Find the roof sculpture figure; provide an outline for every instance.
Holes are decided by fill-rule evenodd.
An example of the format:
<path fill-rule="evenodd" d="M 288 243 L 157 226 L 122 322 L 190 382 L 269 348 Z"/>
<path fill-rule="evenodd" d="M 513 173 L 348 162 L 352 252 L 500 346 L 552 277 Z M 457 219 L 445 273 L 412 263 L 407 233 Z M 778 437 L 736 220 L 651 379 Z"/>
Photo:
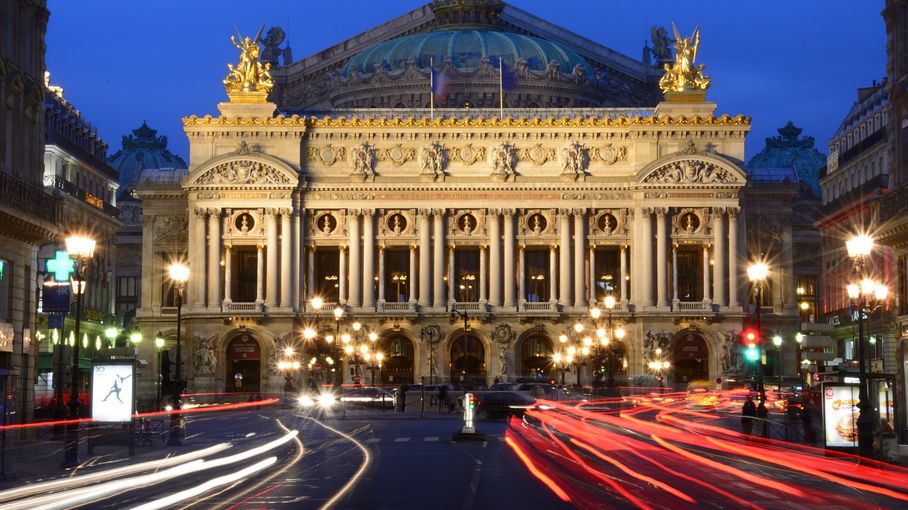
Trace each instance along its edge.
<path fill-rule="evenodd" d="M 700 41 L 699 26 L 695 28 L 691 37 L 683 39 L 679 34 L 674 22 L 672 25 L 675 37 L 674 47 L 676 52 L 674 64 L 665 63 L 664 68 L 666 73 L 659 82 L 660 87 L 664 93 L 675 92 L 705 91 L 710 85 L 711 79 L 704 74 L 705 64 L 695 64 Z"/>

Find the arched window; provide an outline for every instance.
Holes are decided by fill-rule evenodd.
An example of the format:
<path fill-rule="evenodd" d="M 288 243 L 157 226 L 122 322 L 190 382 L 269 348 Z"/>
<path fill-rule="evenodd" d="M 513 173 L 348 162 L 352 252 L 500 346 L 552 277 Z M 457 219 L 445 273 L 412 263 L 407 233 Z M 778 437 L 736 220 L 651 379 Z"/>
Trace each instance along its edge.
<path fill-rule="evenodd" d="M 533 335 L 522 340 L 519 352 L 519 369 L 518 376 L 532 378 L 544 378 L 554 373 L 553 366 L 553 352 L 552 341 L 548 338 L 542 335 Z"/>
<path fill-rule="evenodd" d="M 474 336 L 467 334 L 456 339 L 451 343 L 449 372 L 451 382 L 458 384 L 464 384 L 469 388 L 484 385 L 486 372 L 485 355 L 485 349 L 481 341 Z"/>

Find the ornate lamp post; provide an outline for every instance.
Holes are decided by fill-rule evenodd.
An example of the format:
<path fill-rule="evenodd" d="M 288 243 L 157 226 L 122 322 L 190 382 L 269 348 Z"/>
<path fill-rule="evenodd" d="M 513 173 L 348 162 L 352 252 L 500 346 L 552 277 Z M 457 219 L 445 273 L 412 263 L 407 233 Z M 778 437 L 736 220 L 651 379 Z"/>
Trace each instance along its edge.
<path fill-rule="evenodd" d="M 873 457 L 873 428 L 874 420 L 872 414 L 873 410 L 869 397 L 867 382 L 864 331 L 864 315 L 872 313 L 885 303 L 888 295 L 888 288 L 885 284 L 869 278 L 864 278 L 864 270 L 865 258 L 871 254 L 875 242 L 869 235 L 858 235 L 846 241 L 847 254 L 853 259 L 855 276 L 861 281 L 847 285 L 847 294 L 851 300 L 852 308 L 857 311 L 859 328 L 858 339 L 859 374 L 859 416 L 857 421 L 859 454 L 864 457 Z"/>
<path fill-rule="evenodd" d="M 75 296 L 76 307 L 75 328 L 75 340 L 73 344 L 73 355 L 71 379 L 71 392 L 69 406 L 69 419 L 74 420 L 81 418 L 81 404 L 79 400 L 79 390 L 81 379 L 79 371 L 79 354 L 81 341 L 80 330 L 82 304 L 82 296 L 86 290 L 88 266 L 93 255 L 96 244 L 95 240 L 82 236 L 75 235 L 66 238 L 66 252 L 75 260 L 77 265 L 76 272 L 72 279 L 73 292 Z M 74 468 L 79 464 L 78 457 L 79 433 L 80 424 L 76 421 L 67 426 L 67 436 L 64 449 L 64 465 L 68 468 Z"/>
<path fill-rule="evenodd" d="M 301 365 L 300 361 L 295 358 L 295 351 L 293 347 L 288 346 L 283 349 L 283 359 L 278 362 L 278 369 L 284 373 L 285 379 L 283 390 L 286 393 L 294 390 L 292 378 L 294 372 L 300 369 Z"/>
<path fill-rule="evenodd" d="M 782 368 L 781 353 L 781 348 L 783 341 L 782 336 L 777 334 L 772 337 L 773 344 L 776 348 L 777 355 L 776 358 L 776 367 L 778 379 L 778 392 L 781 392 L 782 388 L 783 380 Z"/>
<path fill-rule="evenodd" d="M 754 297 L 756 312 L 756 328 L 759 341 L 756 343 L 758 351 L 757 363 L 758 369 L 757 374 L 758 380 L 757 382 L 760 404 L 765 406 L 765 398 L 764 375 L 762 360 L 762 341 L 761 314 L 763 289 L 769 270 L 767 264 L 760 262 L 756 262 L 749 265 L 747 269 L 748 278 L 754 288 Z"/>
<path fill-rule="evenodd" d="M 657 377 L 660 382 L 660 388 L 662 385 L 663 375 L 663 371 L 669 369 L 671 365 L 669 361 L 662 359 L 662 354 L 663 352 L 661 348 L 656 348 L 654 351 L 654 358 L 648 362 L 647 366 L 652 371 L 657 374 Z"/>
<path fill-rule="evenodd" d="M 182 387 L 182 376 L 181 371 L 182 359 L 181 336 L 181 312 L 184 289 L 189 277 L 190 270 L 185 264 L 175 263 L 169 266 L 169 276 L 174 285 L 174 292 L 177 315 L 176 320 L 176 353 L 175 380 L 173 384 L 172 411 L 168 444 L 172 446 L 180 446 L 182 441 L 181 413 L 182 405 L 181 401 Z"/>

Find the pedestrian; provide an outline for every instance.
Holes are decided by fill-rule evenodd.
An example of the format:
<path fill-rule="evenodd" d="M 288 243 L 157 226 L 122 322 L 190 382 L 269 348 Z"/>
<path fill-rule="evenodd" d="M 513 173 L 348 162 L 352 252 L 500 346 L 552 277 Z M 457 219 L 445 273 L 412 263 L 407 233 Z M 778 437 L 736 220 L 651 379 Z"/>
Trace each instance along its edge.
<path fill-rule="evenodd" d="M 806 444 L 812 444 L 816 442 L 816 435 L 814 425 L 814 421 L 816 410 L 816 408 L 812 400 L 809 395 L 804 395 L 802 402 L 802 406 L 801 417 L 804 430 L 804 439 Z"/>
<path fill-rule="evenodd" d="M 768 416 L 768 410 L 763 399 L 761 399 L 757 407 L 756 412 L 756 417 L 759 419 L 761 427 L 759 436 L 766 438 L 770 437 L 769 423 Z"/>
<path fill-rule="evenodd" d="M 442 384 L 439 389 L 438 396 L 438 400 L 439 412 L 443 411 L 442 410 L 442 406 L 448 407 L 448 400 L 446 384 Z"/>
<path fill-rule="evenodd" d="M 399 388 L 398 397 L 398 404 L 399 412 L 405 412 L 406 400 L 406 393 L 409 388 L 407 383 L 403 383 Z"/>
<path fill-rule="evenodd" d="M 752 435 L 754 417 L 756 416 L 756 406 L 751 396 L 748 395 L 745 402 L 742 406 L 742 415 L 741 419 L 742 427 L 742 432 L 746 435 Z"/>

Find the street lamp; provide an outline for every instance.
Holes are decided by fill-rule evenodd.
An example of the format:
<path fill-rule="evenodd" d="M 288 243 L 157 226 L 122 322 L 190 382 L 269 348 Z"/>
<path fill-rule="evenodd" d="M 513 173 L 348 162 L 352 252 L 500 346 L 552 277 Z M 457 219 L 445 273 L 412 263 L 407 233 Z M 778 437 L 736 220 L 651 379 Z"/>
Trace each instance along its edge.
<path fill-rule="evenodd" d="M 68 255 L 77 261 L 77 269 L 72 281 L 73 290 L 76 302 L 75 337 L 77 341 L 73 342 L 73 355 L 71 381 L 71 391 L 69 407 L 70 420 L 78 420 L 81 416 L 81 404 L 79 400 L 79 388 L 81 380 L 79 370 L 80 330 L 82 302 L 82 296 L 86 290 L 88 265 L 93 255 L 96 244 L 96 240 L 83 236 L 74 235 L 66 238 L 65 242 Z M 79 421 L 75 421 L 67 427 L 67 437 L 64 449 L 64 466 L 72 469 L 78 465 Z"/>
<path fill-rule="evenodd" d="M 169 276 L 174 285 L 175 302 L 177 315 L 176 322 L 176 353 L 175 380 L 173 384 L 172 410 L 168 445 L 177 446 L 181 445 L 181 410 L 182 378 L 181 369 L 182 361 L 181 338 L 181 312 L 183 296 L 185 285 L 189 278 L 189 267 L 180 263 L 174 263 L 169 266 Z"/>
<path fill-rule="evenodd" d="M 754 295 L 756 318 L 756 326 L 758 338 L 757 346 L 758 354 L 757 360 L 758 372 L 757 388 L 759 395 L 760 404 L 765 406 L 765 396 L 764 377 L 762 361 L 762 341 L 761 314 L 763 291 L 763 287 L 769 271 L 767 264 L 760 262 L 751 263 L 747 268 L 747 272 L 748 278 L 754 288 Z"/>
<path fill-rule="evenodd" d="M 341 350 L 340 343 L 341 338 L 339 333 L 340 323 L 344 314 L 344 310 L 340 306 L 336 306 L 333 311 L 333 313 L 336 323 L 336 335 L 333 337 L 326 337 L 326 342 L 335 344 L 335 349 L 336 357 L 338 361 L 341 359 L 340 348 Z M 335 369 L 334 387 L 337 388 L 342 385 L 343 373 L 343 365 L 339 364 Z M 330 365 L 333 365 L 333 362 L 329 362 Z"/>
<path fill-rule="evenodd" d="M 863 457 L 873 457 L 873 410 L 869 397 L 867 385 L 866 362 L 864 342 L 864 315 L 872 313 L 885 303 L 888 296 L 888 287 L 881 282 L 865 277 L 864 272 L 865 258 L 871 254 L 874 244 L 872 237 L 865 235 L 858 235 L 846 241 L 846 247 L 849 255 L 853 260 L 855 274 L 861 281 L 849 284 L 846 288 L 848 296 L 851 300 L 852 308 L 857 311 L 859 327 L 858 340 L 859 374 L 859 416 L 857 421 L 859 454 Z"/>
<path fill-rule="evenodd" d="M 156 377 L 156 410 L 160 410 L 161 394 L 161 389 L 163 377 L 161 373 L 162 359 L 162 354 L 165 344 L 165 340 L 159 334 L 154 338 L 154 343 L 157 350 L 157 358 L 158 367 Z"/>
<path fill-rule="evenodd" d="M 782 392 L 783 377 L 781 367 L 781 348 L 783 341 L 782 336 L 777 334 L 772 337 L 772 341 L 777 350 L 776 364 L 776 368 L 779 382 L 778 388 L 778 392 Z"/>

